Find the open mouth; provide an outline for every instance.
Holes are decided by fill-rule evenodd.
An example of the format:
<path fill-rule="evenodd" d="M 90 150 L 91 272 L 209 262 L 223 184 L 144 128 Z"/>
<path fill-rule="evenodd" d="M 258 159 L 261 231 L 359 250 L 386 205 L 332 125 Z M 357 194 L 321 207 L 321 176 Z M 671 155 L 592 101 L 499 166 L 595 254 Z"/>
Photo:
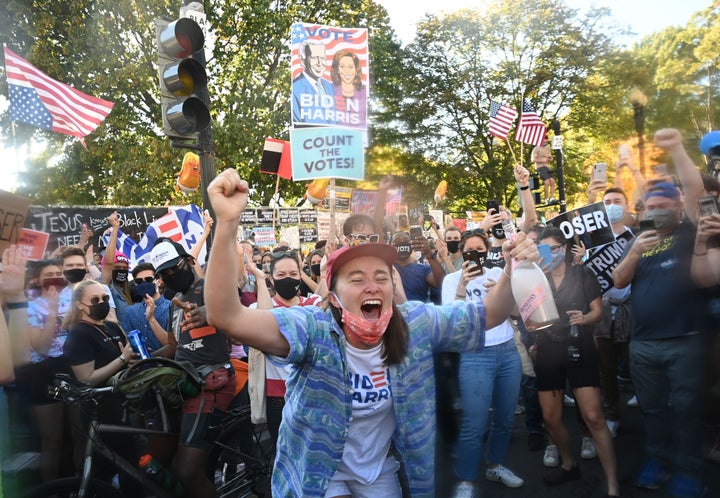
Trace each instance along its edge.
<path fill-rule="evenodd" d="M 381 315 L 382 309 L 382 302 L 376 299 L 372 299 L 363 302 L 361 306 L 361 310 L 363 317 L 369 320 L 377 321 Z"/>

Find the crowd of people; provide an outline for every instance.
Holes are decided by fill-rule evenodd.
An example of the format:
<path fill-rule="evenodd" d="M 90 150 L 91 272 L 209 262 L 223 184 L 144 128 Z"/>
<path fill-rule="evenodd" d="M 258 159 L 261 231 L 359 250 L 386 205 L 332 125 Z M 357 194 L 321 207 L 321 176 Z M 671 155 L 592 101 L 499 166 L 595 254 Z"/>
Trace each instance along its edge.
<path fill-rule="evenodd" d="M 698 201 L 707 194 L 717 199 L 720 189 L 713 176 L 701 174 L 685 151 L 678 131 L 667 128 L 656 133 L 655 143 L 672 157 L 675 175 L 643 179 L 630 157 L 617 162 L 642 180 L 632 200 L 622 188 L 594 180 L 588 188 L 588 204 L 601 200 L 616 239 L 627 242 L 607 290 L 585 262 L 600 250 L 541 222 L 529 187 L 530 172 L 519 164 L 514 171 L 524 212 L 517 220 L 506 206 L 491 206 L 484 220 L 468 227 L 430 225 L 418 234 L 408 220 L 393 221 L 378 207 L 373 215 L 355 214 L 346 219 L 338 237 L 319 242 L 305 254 L 283 242 L 265 249 L 237 239 L 239 219 L 248 202 L 249 186 L 234 169 L 221 172 L 207 188 L 216 218 L 205 222 L 214 239 L 207 263 L 198 262 L 196 253 L 169 239 L 159 239 L 145 262 L 135 265 L 115 247 L 119 226 L 116 213 L 108 217 L 110 241 L 102 256 L 84 247 L 65 247 L 56 257 L 28 264 L 13 246 L 3 252 L 0 293 L 5 314 L 0 322 L 1 456 L 25 448 L 39 452 L 39 477 L 43 482 L 80 472 L 86 421 L 81 410 L 50 398 L 47 388 L 58 373 L 95 387 L 110 384 L 141 359 L 127 335 L 137 330 L 150 353 L 190 365 L 205 382 L 199 393 L 186 396 L 170 423 L 178 438 L 138 441 L 112 437 L 105 441 L 132 463 L 147 451 L 179 477 L 187 496 L 217 496 L 206 464 L 221 414 L 240 403 L 250 406 L 252 423 L 265 426 L 276 451 L 272 480 L 272 496 L 345 498 L 353 496 L 436 497 L 436 441 L 453 449 L 454 498 L 480 497 L 480 478 L 515 489 L 526 485 L 508 454 L 520 397 L 525 409 L 528 451 L 543 451 L 544 484 L 554 486 L 582 478 L 572 436 L 562 417 L 568 400 L 577 406 L 583 459 L 598 458 L 604 472 L 606 497 L 621 497 L 614 440 L 622 423 L 619 377 L 630 379 L 643 417 L 645 457 L 632 485 L 678 498 L 698 498 L 706 493 L 703 462 L 720 452 L 712 387 L 718 383 L 718 369 L 713 363 L 720 268 L 720 214 L 699 215 Z M 510 285 L 516 263 L 526 261 L 541 266 L 560 317 L 551 326 L 531 333 L 525 325 Z M 98 468 L 98 477 L 113 482 L 127 496 L 143 496 L 143 489 L 128 476 L 107 464 Z M 101 406 L 99 418 L 106 423 L 128 423 L 122 396 L 114 394 Z M 19 442 L 7 436 L 7 414 L 26 421 L 32 441 Z M 377 206 L 383 206 L 392 179 L 384 178 L 378 187 Z M 540 168 L 549 168 L 547 149 L 532 154 Z M 502 226 L 511 222 L 518 228 L 510 237 Z"/>

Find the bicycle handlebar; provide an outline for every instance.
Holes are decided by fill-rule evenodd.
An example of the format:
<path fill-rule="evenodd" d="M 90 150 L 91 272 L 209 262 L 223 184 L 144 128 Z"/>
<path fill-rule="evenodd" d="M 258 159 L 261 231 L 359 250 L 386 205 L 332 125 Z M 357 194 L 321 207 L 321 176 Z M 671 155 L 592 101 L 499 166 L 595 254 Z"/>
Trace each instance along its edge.
<path fill-rule="evenodd" d="M 107 393 L 111 393 L 115 391 L 115 386 L 92 387 L 86 384 L 79 384 L 60 377 L 55 380 L 54 384 L 48 388 L 49 396 L 57 400 L 71 403 L 84 400 L 94 400 Z"/>

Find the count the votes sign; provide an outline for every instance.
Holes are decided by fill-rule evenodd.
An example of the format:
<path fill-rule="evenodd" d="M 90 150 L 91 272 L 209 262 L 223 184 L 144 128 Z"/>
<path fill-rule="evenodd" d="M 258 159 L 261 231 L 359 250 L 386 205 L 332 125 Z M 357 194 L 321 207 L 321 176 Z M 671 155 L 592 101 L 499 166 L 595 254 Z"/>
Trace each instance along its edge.
<path fill-rule="evenodd" d="M 614 242 L 615 238 L 603 203 L 600 202 L 575 209 L 570 210 L 548 221 L 548 225 L 560 228 L 567 240 L 578 236 L 587 249 Z"/>
<path fill-rule="evenodd" d="M 363 135 L 361 131 L 332 127 L 294 129 L 290 131 L 291 141 L 293 181 L 312 180 L 319 178 L 340 178 L 354 180 L 364 180 L 364 160 Z"/>

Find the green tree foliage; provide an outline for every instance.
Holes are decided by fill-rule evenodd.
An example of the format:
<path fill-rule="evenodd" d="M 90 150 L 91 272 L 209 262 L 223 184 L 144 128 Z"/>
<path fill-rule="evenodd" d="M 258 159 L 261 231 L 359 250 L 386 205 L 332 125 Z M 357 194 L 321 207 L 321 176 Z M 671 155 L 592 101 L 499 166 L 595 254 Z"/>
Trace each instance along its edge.
<path fill-rule="evenodd" d="M 19 149 L 32 141 L 41 141 L 45 151 L 33 160 L 19 192 L 39 203 L 110 204 L 129 205 L 201 203 L 200 191 L 188 196 L 174 189 L 174 175 L 179 172 L 184 150 L 171 148 L 168 140 L 159 132 L 160 110 L 157 77 L 154 19 L 161 16 L 177 17 L 182 1 L 157 0 L 118 1 L 106 0 L 32 0 L 9 0 L 3 3 L 0 40 L 52 77 L 87 93 L 115 102 L 114 110 L 102 125 L 86 139 L 87 149 L 73 139 L 20 124 L 15 127 L 14 142 Z M 367 27 L 371 29 L 370 48 L 374 61 L 392 61 L 399 49 L 388 23 L 386 10 L 369 0 L 353 0 L 341 2 L 282 0 L 212 0 L 203 3 L 215 39 L 213 53 L 208 58 L 209 88 L 217 170 L 235 166 L 254 188 L 257 203 L 266 205 L 275 189 L 275 177 L 257 172 L 265 136 L 288 139 L 290 83 L 288 36 L 292 22 L 313 22 L 348 27 Z M 371 86 L 378 102 L 399 67 L 379 64 L 371 68 Z M 302 197 L 303 184 L 280 180 L 284 198 Z M 0 115 L 0 131 L 8 143 L 12 143 L 8 113 Z"/>
<path fill-rule="evenodd" d="M 583 17 L 559 0 L 531 0 L 518 9 L 516 2 L 498 1 L 490 3 L 485 10 L 466 10 L 440 17 L 429 16 L 419 26 L 416 40 L 408 49 L 407 67 L 413 68 L 404 84 L 404 97 L 400 105 L 402 112 L 401 128 L 406 144 L 413 151 L 437 162 L 430 170 L 427 163 L 419 163 L 406 174 L 426 178 L 431 186 L 443 178 L 448 179 L 451 210 L 480 209 L 488 198 L 496 198 L 509 205 L 516 196 L 512 167 L 515 161 L 509 147 L 513 148 L 516 158 L 528 166 L 530 146 L 521 147 L 511 136 L 508 144 L 493 138 L 488 131 L 490 99 L 519 108 L 523 97 L 529 99 L 546 122 L 563 118 L 577 95 L 585 91 L 597 65 L 613 48 L 604 22 L 607 10 L 591 10 Z M 567 183 L 572 188 L 576 179 L 571 175 Z"/>

